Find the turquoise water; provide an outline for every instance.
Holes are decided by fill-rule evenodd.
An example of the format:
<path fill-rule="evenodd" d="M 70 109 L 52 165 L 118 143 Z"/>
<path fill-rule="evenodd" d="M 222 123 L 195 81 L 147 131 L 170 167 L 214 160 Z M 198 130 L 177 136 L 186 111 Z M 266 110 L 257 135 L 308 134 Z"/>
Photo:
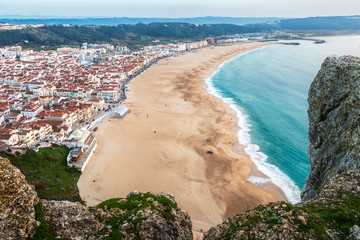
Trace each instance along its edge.
<path fill-rule="evenodd" d="M 307 97 L 309 88 L 323 61 L 327 56 L 348 54 L 360 57 L 360 36 L 348 37 L 329 38 L 325 44 L 315 44 L 309 41 L 301 41 L 301 45 L 297 46 L 289 45 L 276 45 L 252 51 L 237 57 L 225 63 L 210 77 L 206 81 L 209 92 L 227 102 L 237 113 L 240 129 L 238 133 L 240 143 L 244 145 L 245 149 L 259 169 L 267 175 L 269 179 L 251 177 L 247 180 L 257 184 L 270 181 L 282 188 L 288 199 L 293 202 L 299 201 L 299 195 L 310 169 L 307 151 L 308 141 Z"/>

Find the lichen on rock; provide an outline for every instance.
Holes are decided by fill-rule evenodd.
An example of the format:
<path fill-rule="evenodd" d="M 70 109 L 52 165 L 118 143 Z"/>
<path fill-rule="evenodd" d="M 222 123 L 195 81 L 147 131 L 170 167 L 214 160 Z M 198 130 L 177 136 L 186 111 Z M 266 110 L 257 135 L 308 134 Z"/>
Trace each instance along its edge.
<path fill-rule="evenodd" d="M 176 239 L 183 240 L 192 239 L 192 224 L 189 215 L 183 210 L 179 209 L 173 195 L 168 193 L 163 193 L 155 194 L 150 192 L 146 193 L 140 193 L 136 191 L 133 191 L 125 198 L 110 199 L 98 205 L 99 208 L 111 214 L 110 218 L 104 219 L 104 223 L 111 229 L 110 236 L 118 235 L 126 239 L 169 239 Z"/>
<path fill-rule="evenodd" d="M 0 157 L 0 230 L 0 239 L 25 239 L 33 236 L 37 227 L 40 223 L 35 220 L 35 211 L 34 206 L 38 204 L 39 200 L 35 191 L 35 188 L 26 181 L 24 176 L 19 169 L 10 164 L 9 160 Z"/>
<path fill-rule="evenodd" d="M 360 59 L 352 56 L 343 56 L 341 57 L 328 57 L 324 62 L 316 77 L 310 87 L 308 99 L 309 107 L 308 111 L 309 123 L 309 152 L 311 171 L 305 183 L 302 193 L 302 200 L 314 198 L 330 180 L 334 175 L 353 169 L 360 169 L 360 109 L 359 105 L 360 99 Z"/>
<path fill-rule="evenodd" d="M 49 201 L 43 200 L 43 212 L 45 220 L 49 223 L 53 236 L 57 238 L 70 239 L 97 239 L 96 234 L 106 226 L 103 223 L 99 222 L 99 218 L 105 214 L 101 209 L 97 210 L 93 209 L 89 209 L 85 206 L 80 203 L 76 202 L 75 203 L 67 201 Z"/>
<path fill-rule="evenodd" d="M 25 179 L 24 175 L 6 159 L 0 157 L 0 239 L 27 239 L 33 237 L 37 239 L 51 239 L 55 238 L 66 239 L 94 239 L 165 239 L 169 240 L 176 239 L 183 240 L 192 239 L 192 223 L 187 212 L 178 208 L 174 196 L 169 193 L 147 193 L 131 192 L 126 198 L 110 199 L 100 204 L 96 207 L 87 207 L 78 202 L 60 201 L 51 201 L 43 200 L 39 202 L 34 186 L 30 185 Z M 36 214 L 39 220 L 35 220 Z"/>
<path fill-rule="evenodd" d="M 360 225 L 360 169 L 339 174 L 334 177 L 331 182 L 324 187 L 322 192 L 316 198 L 293 205 L 287 202 L 277 202 L 259 206 L 254 209 L 230 218 L 222 223 L 206 232 L 204 238 L 206 240 L 235 239 L 350 239 L 356 239 L 358 232 L 356 226 Z"/>
<path fill-rule="evenodd" d="M 148 193 L 139 193 L 135 191 L 130 193 L 126 198 L 116 198 L 107 200 L 95 207 L 88 208 L 81 204 L 67 201 L 43 201 L 43 211 L 44 217 L 48 222 L 54 237 L 68 239 L 169 239 L 167 240 L 176 239 L 182 240 L 191 239 L 192 233 L 192 225 L 189 215 L 184 211 L 178 208 L 174 198 L 171 194 L 159 193 L 160 194 Z"/>

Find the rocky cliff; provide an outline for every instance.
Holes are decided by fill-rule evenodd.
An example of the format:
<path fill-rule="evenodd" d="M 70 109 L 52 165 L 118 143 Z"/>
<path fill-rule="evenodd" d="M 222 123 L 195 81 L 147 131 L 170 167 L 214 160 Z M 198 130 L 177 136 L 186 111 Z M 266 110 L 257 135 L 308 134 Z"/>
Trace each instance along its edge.
<path fill-rule="evenodd" d="M 323 188 L 330 180 L 334 175 L 350 170 L 360 168 L 360 63 L 360 59 L 349 56 L 341 57 L 330 57 L 326 59 L 316 77 L 310 87 L 308 99 L 309 107 L 308 111 L 309 123 L 309 152 L 311 171 L 307 179 L 302 192 L 302 200 L 311 199 L 321 192 Z"/>
<path fill-rule="evenodd" d="M 37 205 L 39 201 L 34 187 L 27 183 L 23 174 L 17 168 L 10 164 L 9 160 L 0 157 L 0 230 L 0 239 L 25 239 L 34 235 L 36 228 L 41 224 L 35 220 L 35 205 Z"/>
<path fill-rule="evenodd" d="M 309 151 L 311 170 L 302 193 L 303 202 L 293 205 L 287 202 L 271 203 L 259 206 L 252 210 L 228 219 L 221 224 L 210 229 L 205 235 L 204 239 L 352 239 L 360 239 L 360 121 L 360 59 L 349 56 L 330 57 L 325 60 L 310 88 L 308 100 L 309 106 L 308 114 L 309 118 Z"/>
<path fill-rule="evenodd" d="M 27 182 L 23 174 L 6 159 L 0 157 L 0 239 L 46 239 L 53 239 L 57 238 L 66 239 L 161 239 L 169 240 L 174 239 L 184 240 L 192 238 L 192 224 L 189 215 L 178 207 L 172 194 L 158 193 L 160 194 L 131 192 L 126 198 L 110 199 L 100 204 L 96 207 L 89 208 L 77 202 L 39 200 L 34 187 Z"/>
<path fill-rule="evenodd" d="M 294 205 L 287 202 L 277 202 L 259 206 L 254 209 L 235 216 L 228 219 L 218 226 L 212 228 L 205 234 L 204 239 L 209 240 L 234 239 L 334 239 L 360 239 L 360 233 L 359 229 L 360 221 L 360 170 L 352 170 L 335 176 L 331 182 L 324 187 L 322 192 L 315 199 L 307 201 Z"/>

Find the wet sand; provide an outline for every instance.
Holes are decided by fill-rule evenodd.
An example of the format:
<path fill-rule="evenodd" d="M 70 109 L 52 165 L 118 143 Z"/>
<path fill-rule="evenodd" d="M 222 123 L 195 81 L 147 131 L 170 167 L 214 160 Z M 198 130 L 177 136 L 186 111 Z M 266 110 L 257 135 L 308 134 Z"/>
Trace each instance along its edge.
<path fill-rule="evenodd" d="M 98 147 L 88 165 L 82 174 L 78 184 L 82 199 L 91 206 L 110 198 L 124 197 L 133 190 L 144 192 L 169 192 L 173 193 L 179 206 L 187 211 L 192 219 L 194 232 L 205 230 L 222 222 L 225 218 L 252 208 L 259 204 L 286 198 L 279 189 L 270 183 L 262 188 L 246 181 L 250 174 L 260 175 L 247 155 L 237 146 L 236 115 L 226 104 L 207 93 L 204 87 L 204 80 L 224 62 L 244 52 L 269 45 L 271 43 L 247 43 L 228 46 L 220 46 L 198 50 L 187 54 L 162 60 L 135 79 L 129 85 L 129 97 L 124 104 L 132 111 L 123 120 L 105 119 L 96 133 Z M 214 154 L 207 154 L 210 149 Z"/>

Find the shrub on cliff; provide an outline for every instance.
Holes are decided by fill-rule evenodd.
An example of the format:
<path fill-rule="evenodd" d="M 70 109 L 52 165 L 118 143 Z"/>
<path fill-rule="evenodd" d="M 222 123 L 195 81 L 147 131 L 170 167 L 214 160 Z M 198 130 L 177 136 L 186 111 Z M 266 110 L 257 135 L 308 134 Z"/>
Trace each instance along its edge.
<path fill-rule="evenodd" d="M 136 239 L 192 239 L 192 234 L 191 230 L 192 226 L 190 219 L 186 212 L 178 208 L 173 196 L 169 194 L 160 193 L 156 195 L 152 193 L 139 193 L 134 191 L 125 198 L 118 198 L 110 199 L 99 204 L 97 207 L 111 214 L 111 217 L 103 220 L 106 225 L 110 225 L 111 227 L 110 237 L 113 239 L 127 238 L 131 236 Z"/>
<path fill-rule="evenodd" d="M 81 201 L 78 191 L 77 182 L 80 176 L 80 172 L 78 171 L 69 170 L 67 166 L 66 158 L 70 150 L 66 146 L 52 145 L 51 147 L 45 148 L 40 148 L 38 152 L 29 149 L 24 154 L 16 156 L 3 151 L 0 155 L 10 160 L 12 164 L 19 168 L 25 176 L 27 181 L 36 187 L 36 191 L 40 199 L 55 200 L 60 200 Z"/>
<path fill-rule="evenodd" d="M 266 205 L 260 205 L 254 209 L 230 218 L 219 225 L 210 229 L 205 235 L 204 239 L 214 240 L 219 239 L 287 239 L 349 239 L 355 226 L 360 226 L 360 184 L 360 170 L 356 170 L 340 174 L 335 177 L 331 183 L 326 186 L 321 194 L 316 199 L 303 202 L 295 205 L 285 202 L 270 203 Z"/>

